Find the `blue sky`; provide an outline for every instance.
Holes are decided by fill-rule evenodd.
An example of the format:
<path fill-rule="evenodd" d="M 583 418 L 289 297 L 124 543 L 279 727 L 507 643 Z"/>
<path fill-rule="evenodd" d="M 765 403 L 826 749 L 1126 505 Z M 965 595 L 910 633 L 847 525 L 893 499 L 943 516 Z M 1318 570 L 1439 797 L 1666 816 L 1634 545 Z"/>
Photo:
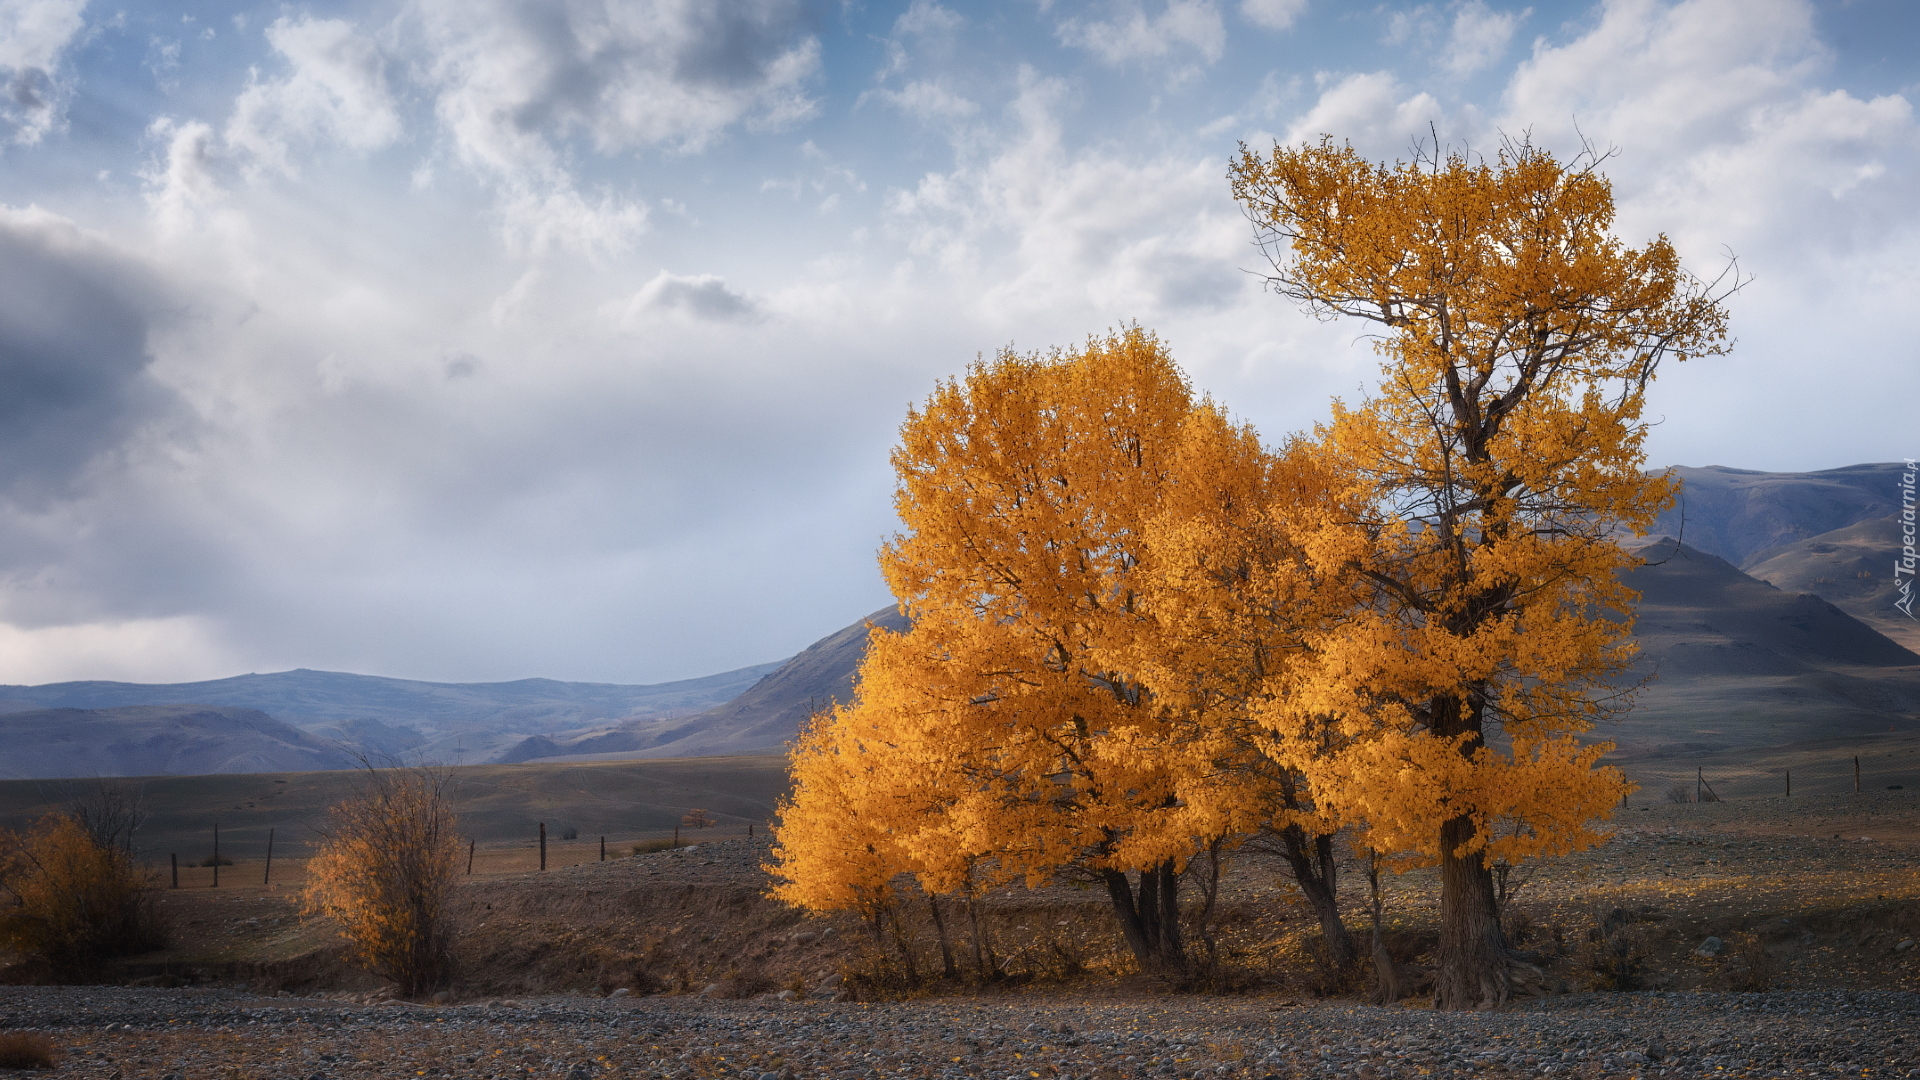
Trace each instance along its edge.
<path fill-rule="evenodd" d="M 1710 277 L 1732 252 L 1753 281 L 1734 301 L 1735 355 L 1669 369 L 1654 394 L 1654 463 L 1803 471 L 1916 454 L 1913 311 L 1920 311 L 1920 7 L 1904 0 L 1334 4 L 1321 0 L 1117 0 L 883 4 L 464 0 L 115 6 L 78 0 L 0 0 L 0 566 L 0 682 L 109 678 L 168 681 L 306 666 L 454 681 L 541 676 L 631 683 L 690 677 L 783 656 L 887 602 L 872 554 L 894 527 L 886 453 L 907 407 L 982 351 L 1067 344 L 1133 319 L 1162 333 L 1200 387 L 1273 436 L 1304 427 L 1367 384 L 1374 364 L 1359 327 L 1318 324 L 1258 287 L 1259 260 L 1224 178 L 1233 148 L 1332 135 L 1384 159 L 1434 132 L 1449 146 L 1484 150 L 1520 132 L 1567 154 L 1584 138 L 1607 149 L 1626 240 L 1668 232 L 1693 268 Z"/>

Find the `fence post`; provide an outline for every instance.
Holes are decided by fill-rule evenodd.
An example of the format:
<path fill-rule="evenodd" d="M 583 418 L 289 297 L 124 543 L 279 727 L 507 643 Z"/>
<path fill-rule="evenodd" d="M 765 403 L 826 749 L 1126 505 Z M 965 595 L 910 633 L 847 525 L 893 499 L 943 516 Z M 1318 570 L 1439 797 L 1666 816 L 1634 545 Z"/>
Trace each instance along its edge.
<path fill-rule="evenodd" d="M 275 830 L 270 827 L 267 849 L 265 867 L 263 874 L 263 886 L 269 884 L 270 880 L 271 863 L 273 851 Z"/>
<path fill-rule="evenodd" d="M 1861 789 L 1861 778 L 1860 759 L 1857 754 L 1853 759 L 1854 771 L 1854 793 L 1859 794 Z"/>
<path fill-rule="evenodd" d="M 679 841 L 679 831 L 680 827 L 677 823 L 674 827 L 672 844 L 676 849 L 680 846 Z"/>
<path fill-rule="evenodd" d="M 220 856 L 219 851 L 219 827 L 217 821 L 213 828 L 214 839 L 213 852 L 213 878 L 211 888 L 217 888 L 219 883 Z"/>
<path fill-rule="evenodd" d="M 175 889 L 179 889 L 179 882 L 177 853 L 170 853 L 171 875 L 171 887 Z"/>
<path fill-rule="evenodd" d="M 604 835 L 600 837 L 599 852 L 599 861 L 603 862 L 606 861 L 606 839 Z"/>
<path fill-rule="evenodd" d="M 547 844 L 546 827 L 544 822 L 540 822 L 538 827 L 539 831 L 539 868 L 542 872 L 546 869 L 547 855 Z"/>
<path fill-rule="evenodd" d="M 749 839 L 753 838 L 754 832 L 753 833 L 754 826 L 752 822 L 748 822 L 748 827 L 747 836 Z M 1623 806 L 1625 802 L 1625 798 L 1623 794 Z"/>
<path fill-rule="evenodd" d="M 1696 784 L 1696 804 L 1701 802 L 1704 790 L 1703 767 L 1697 767 Z"/>
<path fill-rule="evenodd" d="M 473 870 L 474 853 L 476 840 L 470 838 L 469 857 L 467 863 L 467 875 L 471 877 Z"/>
<path fill-rule="evenodd" d="M 1785 770 L 1785 791 L 1786 797 L 1791 797 L 1791 768 Z"/>

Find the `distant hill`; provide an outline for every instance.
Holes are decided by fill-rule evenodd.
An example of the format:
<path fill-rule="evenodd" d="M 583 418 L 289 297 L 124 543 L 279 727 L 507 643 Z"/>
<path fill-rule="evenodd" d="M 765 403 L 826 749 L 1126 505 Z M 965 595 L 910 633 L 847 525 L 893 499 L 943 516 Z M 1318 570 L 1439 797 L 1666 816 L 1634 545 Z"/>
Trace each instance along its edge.
<path fill-rule="evenodd" d="M 97 709 L 55 708 L 0 714 L 0 742 L 7 752 L 0 756 L 0 779 L 41 779 L 104 776 L 190 775 L 352 769 L 356 760 L 337 746 L 254 709 L 192 705 L 144 705 Z"/>
<path fill-rule="evenodd" d="M 1814 593 L 1909 648 L 1920 650 L 1920 624 L 1893 607 L 1897 594 L 1893 564 L 1902 542 L 1899 518 L 1888 516 L 1865 520 L 1803 540 L 1759 552 L 1742 568 L 1748 573 L 1785 591 Z"/>
<path fill-rule="evenodd" d="M 1741 747 L 1774 746 L 1920 728 L 1920 657 L 1818 596 L 1783 591 L 1753 578 L 1722 559 L 1662 537 L 1639 550 L 1649 563 L 1630 574 L 1627 581 L 1642 592 L 1634 635 L 1640 651 L 1636 674 L 1654 676 L 1627 719 L 1601 726 L 1594 735 L 1617 743 L 1624 758 L 1711 752 Z"/>
<path fill-rule="evenodd" d="M 670 757 L 739 754 L 782 747 L 795 736 L 816 706 L 851 700 L 855 670 L 864 653 L 869 624 L 903 632 L 909 624 L 895 607 L 886 607 L 818 641 L 782 665 L 737 698 L 709 710 L 677 720 L 633 722 L 564 739 L 543 737 L 528 739 L 501 756 L 498 761 L 585 760 L 595 756 Z"/>
<path fill-rule="evenodd" d="M 1683 484 L 1683 497 L 1654 523 L 1647 535 L 1675 537 L 1696 550 L 1716 555 L 1739 567 L 1764 550 L 1801 541 L 1896 511 L 1901 463 L 1873 463 L 1805 473 L 1773 473 L 1713 466 L 1675 468 Z"/>
<path fill-rule="evenodd" d="M 0 713 L 52 708 L 102 709 L 146 705 L 194 705 L 256 709 L 313 734 L 377 756 L 404 753 L 447 762 L 484 758 L 535 733 L 578 728 L 592 723 L 691 715 L 731 699 L 780 666 L 773 662 L 695 679 L 648 685 L 576 683 L 537 678 L 497 683 L 450 684 L 304 669 L 183 684 L 142 684 L 94 681 L 27 686 L 0 686 Z"/>

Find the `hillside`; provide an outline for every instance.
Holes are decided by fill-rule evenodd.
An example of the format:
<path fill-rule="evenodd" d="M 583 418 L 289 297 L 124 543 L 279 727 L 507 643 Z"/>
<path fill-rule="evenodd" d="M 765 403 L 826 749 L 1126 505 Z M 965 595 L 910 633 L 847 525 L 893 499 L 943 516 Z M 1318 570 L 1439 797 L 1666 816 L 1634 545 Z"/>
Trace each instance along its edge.
<path fill-rule="evenodd" d="M 1663 537 L 1640 548 L 1648 564 L 1629 575 L 1629 583 L 1642 592 L 1635 633 L 1640 652 L 1634 674 L 1652 677 L 1628 718 L 1600 726 L 1594 736 L 1616 742 L 1622 759 L 1695 755 L 1738 749 L 1849 739 L 1920 729 L 1920 657 L 1817 596 L 1783 591 L 1751 577 L 1724 560 Z"/>
<path fill-rule="evenodd" d="M 772 662 L 695 679 L 648 685 L 576 683 L 537 678 L 497 683 L 450 684 L 304 669 L 182 684 L 142 684 L 94 681 L 27 686 L 0 686 L 0 713 L 58 708 L 104 710 L 136 706 L 188 705 L 258 710 L 329 743 L 339 742 L 352 751 L 382 756 L 402 753 L 448 762 L 483 759 L 535 733 L 577 728 L 596 722 L 686 716 L 730 700 L 781 665 Z M 91 771 L 76 762 L 68 776 L 89 775 Z M 175 771 L 147 768 L 136 772 Z"/>
<path fill-rule="evenodd" d="M 530 738 L 497 759 L 505 762 L 539 760 L 588 760 L 594 756 L 657 757 L 747 753 L 780 748 L 794 737 L 817 706 L 851 700 L 855 670 L 864 653 L 869 624 L 900 632 L 909 624 L 894 606 L 881 609 L 811 645 L 735 699 L 695 715 L 676 720 L 632 722 L 567 738 Z"/>
<path fill-rule="evenodd" d="M 355 760 L 339 747 L 253 709 L 191 705 L 145 705 L 98 709 L 55 708 L 0 714 L 0 741 L 7 750 L 0 758 L 0 780 L 98 776 L 185 775 L 307 771 L 352 768 Z"/>
<path fill-rule="evenodd" d="M 1909 648 L 1920 650 L 1920 624 L 1893 607 L 1898 594 L 1892 566 L 1902 544 L 1900 523 L 1895 515 L 1864 520 L 1814 537 L 1758 552 L 1742 568 L 1748 573 L 1785 591 L 1814 593 Z"/>
<path fill-rule="evenodd" d="M 1901 463 L 1872 463 L 1805 473 L 1774 473 L 1714 466 L 1674 468 L 1683 483 L 1682 497 L 1654 523 L 1647 535 L 1676 537 L 1694 549 L 1721 557 L 1736 565 L 1744 565 L 1759 552 L 1811 538 L 1896 511 Z"/>

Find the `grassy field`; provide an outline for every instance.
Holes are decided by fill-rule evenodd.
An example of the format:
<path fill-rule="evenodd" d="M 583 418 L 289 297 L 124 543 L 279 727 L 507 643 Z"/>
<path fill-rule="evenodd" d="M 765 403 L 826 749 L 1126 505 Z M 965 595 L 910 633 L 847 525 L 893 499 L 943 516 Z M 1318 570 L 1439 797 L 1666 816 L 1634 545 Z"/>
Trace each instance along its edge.
<path fill-rule="evenodd" d="M 688 809 L 703 808 L 719 823 L 702 835 L 735 837 L 765 826 L 787 785 L 784 757 L 764 756 L 579 763 L 464 766 L 447 769 L 462 833 L 477 842 L 476 872 L 534 869 L 537 864 L 537 825 L 547 823 L 550 867 L 597 859 L 599 838 L 606 836 L 610 852 L 625 853 L 632 842 L 669 836 Z M 222 884 L 261 881 L 270 829 L 273 835 L 276 877 L 294 872 L 325 823 L 328 808 L 351 794 L 360 778 L 356 771 L 132 778 L 107 782 L 137 787 L 148 815 L 136 838 L 144 861 L 165 868 L 172 854 L 183 864 L 181 886 L 211 884 L 212 870 L 185 866 L 212 855 L 214 826 L 219 825 L 221 855 L 240 864 L 221 868 Z M 22 828 L 90 787 L 93 781 L 0 781 L 0 828 Z M 578 833 L 576 841 L 562 840 L 569 828 Z"/>

